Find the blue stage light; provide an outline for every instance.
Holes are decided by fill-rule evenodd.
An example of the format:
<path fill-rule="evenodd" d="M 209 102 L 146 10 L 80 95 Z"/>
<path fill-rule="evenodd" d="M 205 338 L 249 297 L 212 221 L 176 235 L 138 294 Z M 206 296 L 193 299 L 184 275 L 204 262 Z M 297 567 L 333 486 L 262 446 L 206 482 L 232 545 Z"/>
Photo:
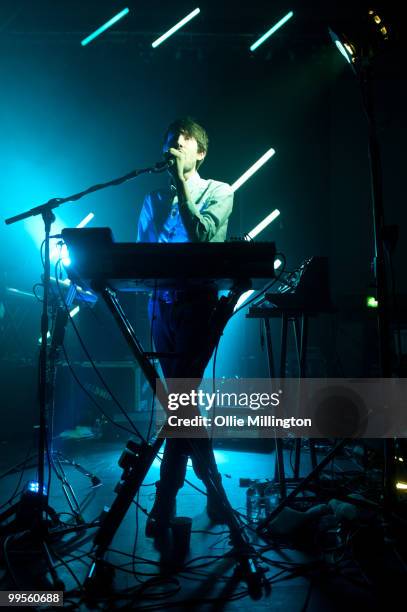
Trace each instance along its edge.
<path fill-rule="evenodd" d="M 291 18 L 293 17 L 293 11 L 290 11 L 271 28 L 265 33 L 254 43 L 250 47 L 250 51 L 254 51 L 270 37 L 274 33 Z"/>
<path fill-rule="evenodd" d="M 30 481 L 27 483 L 26 490 L 29 493 L 39 494 L 39 482 L 37 481 Z M 43 495 L 47 495 L 47 489 L 45 483 L 43 486 Z"/>
<path fill-rule="evenodd" d="M 91 34 L 81 41 L 81 46 L 85 46 L 88 44 L 98 36 L 108 29 L 118 21 L 122 18 L 129 13 L 129 9 L 125 7 L 121 12 L 117 14 Z"/>

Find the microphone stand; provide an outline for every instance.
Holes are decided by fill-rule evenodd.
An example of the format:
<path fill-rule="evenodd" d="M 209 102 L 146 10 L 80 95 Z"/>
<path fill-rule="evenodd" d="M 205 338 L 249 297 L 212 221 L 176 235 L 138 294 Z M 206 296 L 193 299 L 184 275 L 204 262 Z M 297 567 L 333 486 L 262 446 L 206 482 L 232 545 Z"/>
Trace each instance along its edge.
<path fill-rule="evenodd" d="M 171 165 L 169 160 L 162 162 L 158 162 L 155 166 L 134 170 L 123 176 L 107 182 L 94 185 L 83 191 L 64 198 L 53 198 L 47 202 L 5 220 L 7 226 L 28 218 L 41 215 L 44 223 L 44 264 L 43 285 L 44 291 L 40 324 L 41 332 L 41 345 L 39 359 L 38 393 L 39 413 L 38 458 L 37 472 L 38 476 L 38 498 L 33 507 L 29 530 L 40 541 L 56 590 L 63 590 L 64 586 L 56 573 L 47 543 L 47 538 L 49 527 L 47 520 L 47 514 L 55 520 L 56 514 L 48 504 L 49 491 L 44 489 L 45 481 L 45 459 L 49 451 L 48 444 L 47 409 L 52 399 L 52 383 L 48 380 L 49 364 L 49 353 L 47 343 L 49 328 L 49 302 L 51 278 L 50 245 L 51 227 L 55 220 L 54 209 L 68 202 L 74 202 L 91 193 L 112 186 L 117 186 L 134 178 L 143 173 L 150 173 L 163 172 Z M 21 501 L 17 503 L 0 515 L 0 535 L 14 534 L 26 530 L 17 519 L 3 525 L 13 514 L 17 515 Z"/>
<path fill-rule="evenodd" d="M 64 198 L 53 198 L 46 203 L 40 205 L 20 214 L 9 218 L 5 220 L 6 226 L 33 216 L 43 215 L 44 212 L 48 210 L 52 211 L 54 209 L 67 202 L 74 202 L 91 193 L 113 186 L 117 186 L 134 178 L 144 173 L 159 173 L 164 171 L 174 163 L 171 159 L 158 162 L 153 166 L 147 168 L 134 170 L 123 176 L 104 183 L 94 185 L 83 191 Z"/>

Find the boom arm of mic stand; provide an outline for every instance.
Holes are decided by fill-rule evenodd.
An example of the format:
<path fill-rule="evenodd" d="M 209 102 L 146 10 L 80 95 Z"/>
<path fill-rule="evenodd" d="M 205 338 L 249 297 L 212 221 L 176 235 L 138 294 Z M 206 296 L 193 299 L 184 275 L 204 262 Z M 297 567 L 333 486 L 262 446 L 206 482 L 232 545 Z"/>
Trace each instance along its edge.
<path fill-rule="evenodd" d="M 91 193 L 113 186 L 117 186 L 134 178 L 141 174 L 157 172 L 156 166 L 140 169 L 136 169 L 125 175 L 107 182 L 94 185 L 85 190 L 64 198 L 54 198 L 45 203 L 30 209 L 24 212 L 9 218 L 5 220 L 6 226 L 33 216 L 41 215 L 56 208 L 65 203 L 70 202 L 74 202 Z"/>

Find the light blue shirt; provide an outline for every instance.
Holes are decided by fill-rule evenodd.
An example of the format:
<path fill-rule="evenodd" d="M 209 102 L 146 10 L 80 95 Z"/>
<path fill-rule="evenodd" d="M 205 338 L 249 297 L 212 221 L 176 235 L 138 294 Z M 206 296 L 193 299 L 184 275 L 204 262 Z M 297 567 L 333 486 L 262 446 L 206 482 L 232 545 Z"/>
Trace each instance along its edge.
<path fill-rule="evenodd" d="M 193 213 L 192 220 L 193 236 L 190 240 L 181 218 L 178 206 L 178 200 L 175 187 L 171 186 L 148 194 L 145 198 L 139 219 L 137 241 L 166 243 L 179 242 L 223 242 L 226 238 L 228 219 L 232 211 L 233 203 L 233 191 L 229 185 L 220 181 L 202 179 L 196 171 L 188 180 L 187 184 L 191 200 L 195 205 L 197 211 Z"/>

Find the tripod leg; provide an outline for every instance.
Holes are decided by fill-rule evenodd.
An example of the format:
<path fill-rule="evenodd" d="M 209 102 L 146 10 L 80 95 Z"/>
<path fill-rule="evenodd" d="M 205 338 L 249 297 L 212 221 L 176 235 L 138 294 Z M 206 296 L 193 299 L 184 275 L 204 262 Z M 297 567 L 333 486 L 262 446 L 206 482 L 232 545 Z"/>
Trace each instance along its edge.
<path fill-rule="evenodd" d="M 70 465 L 76 469 L 79 472 L 90 479 L 93 488 L 100 486 L 103 483 L 99 477 L 92 473 L 74 460 L 66 457 L 60 452 L 55 453 L 58 458 L 60 464 L 65 464 Z"/>
<path fill-rule="evenodd" d="M 51 460 L 53 464 L 55 473 L 58 479 L 60 480 L 63 492 L 70 508 L 76 519 L 79 523 L 83 523 L 84 521 L 81 511 L 80 505 L 73 489 L 67 478 L 66 474 L 63 468 L 60 457 L 58 453 L 51 453 Z"/>

